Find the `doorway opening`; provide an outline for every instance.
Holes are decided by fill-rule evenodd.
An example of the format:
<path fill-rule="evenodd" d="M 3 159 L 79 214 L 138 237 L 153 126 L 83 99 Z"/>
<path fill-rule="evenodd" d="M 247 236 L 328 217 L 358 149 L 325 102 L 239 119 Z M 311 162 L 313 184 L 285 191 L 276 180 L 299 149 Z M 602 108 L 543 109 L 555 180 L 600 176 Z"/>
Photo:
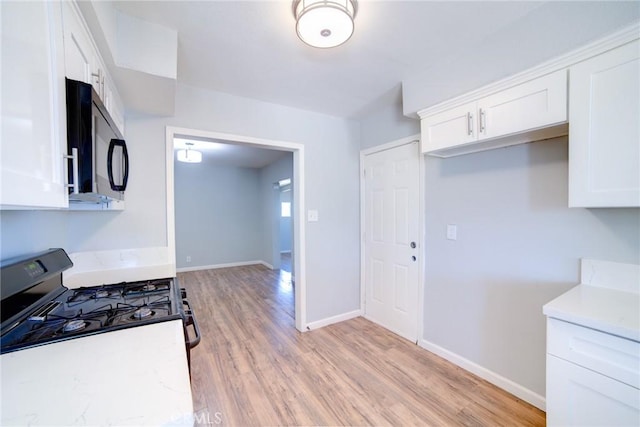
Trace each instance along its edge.
<path fill-rule="evenodd" d="M 293 287 L 292 271 L 296 271 L 295 302 L 294 307 L 296 328 L 301 331 L 306 330 L 305 271 L 304 244 L 304 222 L 300 221 L 303 212 L 304 178 L 304 146 L 300 144 L 183 128 L 167 127 L 166 133 L 167 199 L 167 237 L 170 256 L 175 260 L 178 267 L 191 260 L 190 255 L 183 251 L 176 243 L 176 201 L 183 203 L 182 191 L 195 193 L 196 197 L 204 192 L 216 192 L 215 186 L 224 192 L 224 183 L 220 183 L 211 178 L 206 178 L 204 183 L 195 182 L 192 188 L 186 187 L 176 188 L 176 169 L 194 165 L 185 164 L 175 165 L 174 160 L 176 155 L 174 150 L 186 141 L 190 144 L 187 148 L 191 150 L 202 151 L 202 160 L 204 168 L 207 154 L 204 150 L 214 146 L 225 147 L 237 154 L 241 152 L 257 161 L 267 162 L 258 174 L 265 174 L 260 179 L 269 181 L 267 188 L 256 190 L 264 206 L 262 228 L 269 237 L 255 244 L 262 245 L 260 263 L 274 269 L 280 269 L 284 250 L 281 250 L 280 229 L 282 207 L 280 196 L 286 192 L 290 198 L 289 205 L 289 220 L 290 240 L 289 257 L 289 271 L 281 270 L 281 286 Z M 228 233 L 219 245 L 210 245 L 206 251 L 219 251 L 222 255 L 226 248 L 238 247 L 238 239 L 242 239 L 243 230 L 238 228 L 234 230 L 223 230 Z M 291 166 L 286 174 L 275 167 L 270 169 L 270 162 L 267 157 L 273 158 L 272 163 L 287 163 L 285 156 Z M 226 209 L 227 215 L 251 214 L 252 207 L 242 205 L 245 209 Z M 274 181 L 278 182 L 289 179 L 288 185 L 278 186 L 278 197 L 276 205 L 273 195 L 276 191 L 269 188 Z M 193 234 L 198 234 L 198 226 L 181 219 L 179 227 L 184 225 L 194 227 Z M 210 213 L 214 210 L 224 211 L 225 209 L 216 209 L 215 204 L 209 209 L 205 208 L 204 212 Z M 233 201 L 242 196 L 230 194 L 228 199 Z M 221 180 L 229 183 L 233 178 L 226 177 Z M 255 237 L 265 233 L 256 229 Z M 252 198 L 245 195 L 243 200 L 247 201 Z M 278 232 L 276 235 L 274 223 L 278 225 Z M 222 261 L 217 266 L 224 266 Z M 200 142 L 201 150 L 197 149 Z"/>

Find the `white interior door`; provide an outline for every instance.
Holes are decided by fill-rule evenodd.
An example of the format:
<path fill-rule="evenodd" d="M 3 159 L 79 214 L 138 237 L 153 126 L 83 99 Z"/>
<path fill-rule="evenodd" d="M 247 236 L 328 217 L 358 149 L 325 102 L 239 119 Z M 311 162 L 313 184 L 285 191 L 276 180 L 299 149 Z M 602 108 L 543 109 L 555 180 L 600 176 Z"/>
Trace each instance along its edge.
<path fill-rule="evenodd" d="M 408 144 L 364 156 L 365 184 L 365 243 L 364 247 L 365 317 L 406 338 L 415 342 L 418 336 L 419 278 L 419 199 L 419 149 L 417 141 Z"/>

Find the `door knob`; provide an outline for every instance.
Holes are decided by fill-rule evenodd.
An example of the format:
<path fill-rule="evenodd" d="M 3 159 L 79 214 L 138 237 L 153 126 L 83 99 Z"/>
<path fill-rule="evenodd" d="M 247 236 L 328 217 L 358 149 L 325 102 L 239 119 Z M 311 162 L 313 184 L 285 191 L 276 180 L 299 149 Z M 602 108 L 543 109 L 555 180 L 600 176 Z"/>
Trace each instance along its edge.
<path fill-rule="evenodd" d="M 415 262 L 417 260 L 416 256 L 412 256 L 411 258 L 413 259 L 411 260 Z"/>
<path fill-rule="evenodd" d="M 411 248 L 416 248 L 416 244 L 415 242 L 411 242 L 410 245 Z"/>

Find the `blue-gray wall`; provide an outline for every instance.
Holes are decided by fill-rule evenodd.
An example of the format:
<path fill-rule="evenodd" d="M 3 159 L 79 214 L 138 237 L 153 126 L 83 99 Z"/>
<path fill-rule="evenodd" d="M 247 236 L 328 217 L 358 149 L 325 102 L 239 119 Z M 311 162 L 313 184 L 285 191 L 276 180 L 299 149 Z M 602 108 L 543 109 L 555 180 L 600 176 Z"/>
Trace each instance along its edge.
<path fill-rule="evenodd" d="M 283 179 L 293 178 L 293 153 L 286 156 L 260 170 L 260 180 L 262 212 L 264 212 L 263 221 L 263 228 L 265 231 L 265 238 L 262 248 L 262 259 L 276 268 L 280 268 L 280 230 L 281 226 L 280 215 L 280 190 L 274 188 L 274 184 Z"/>
<path fill-rule="evenodd" d="M 63 246 L 71 252 L 167 246 L 165 138 L 166 126 L 172 126 L 298 143 L 304 146 L 305 160 L 305 206 L 320 211 L 321 221 L 306 226 L 306 249 L 307 321 L 311 322 L 357 310 L 360 305 L 359 255 L 360 247 L 359 218 L 359 155 L 360 127 L 358 122 L 255 100 L 177 84 L 175 115 L 168 117 L 127 117 L 126 136 L 132 166 L 125 211 L 117 213 L 107 212 L 1 212 L 0 224 L 2 256 L 39 250 L 52 246 Z"/>
<path fill-rule="evenodd" d="M 198 164 L 175 162 L 175 215 L 177 268 L 185 267 L 212 266 L 222 264 L 261 261 L 261 246 L 264 239 L 264 231 L 262 225 L 262 207 L 260 203 L 259 169 L 215 165 L 208 162 L 205 152 L 204 162 Z M 187 256 L 191 256 L 191 262 L 187 262 Z"/>
<path fill-rule="evenodd" d="M 545 319 L 542 313 L 542 305 L 579 283 L 579 260 L 583 257 L 630 263 L 640 263 L 640 209 L 568 209 L 568 164 L 567 137 L 445 159 L 425 156 L 425 180 L 423 184 L 426 210 L 424 219 L 425 229 L 424 334 L 421 338 L 501 375 L 540 395 L 545 396 Z M 362 120 L 362 148 L 368 148 L 419 133 L 419 121 L 403 118 L 401 107 L 379 110 Z M 453 241 L 446 239 L 446 224 L 458 225 L 458 239 Z"/>

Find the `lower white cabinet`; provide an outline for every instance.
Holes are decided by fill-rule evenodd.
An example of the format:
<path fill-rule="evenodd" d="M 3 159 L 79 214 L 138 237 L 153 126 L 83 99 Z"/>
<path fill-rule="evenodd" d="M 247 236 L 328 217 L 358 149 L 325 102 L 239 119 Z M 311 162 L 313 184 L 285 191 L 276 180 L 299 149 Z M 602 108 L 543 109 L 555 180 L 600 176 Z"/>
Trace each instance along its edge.
<path fill-rule="evenodd" d="M 640 426 L 640 342 L 638 342 L 549 317 L 547 324 L 547 384 L 546 397 L 547 425 L 553 426 Z"/>
<path fill-rule="evenodd" d="M 548 426 L 624 426 L 637 427 L 640 423 L 640 390 L 593 371 L 551 355 L 547 355 L 548 380 L 551 384 L 547 387 L 546 405 Z"/>
<path fill-rule="evenodd" d="M 0 204 L 2 208 L 59 208 L 68 206 L 68 201 L 65 172 L 66 134 L 63 32 L 62 27 L 61 4 L 54 1 L 10 2 L 0 1 L 2 57 L 1 83 L 2 89 L 1 104 L 0 177 Z"/>
<path fill-rule="evenodd" d="M 569 167 L 569 206 L 574 207 L 640 207 L 640 41 L 636 40 L 570 67 Z"/>

